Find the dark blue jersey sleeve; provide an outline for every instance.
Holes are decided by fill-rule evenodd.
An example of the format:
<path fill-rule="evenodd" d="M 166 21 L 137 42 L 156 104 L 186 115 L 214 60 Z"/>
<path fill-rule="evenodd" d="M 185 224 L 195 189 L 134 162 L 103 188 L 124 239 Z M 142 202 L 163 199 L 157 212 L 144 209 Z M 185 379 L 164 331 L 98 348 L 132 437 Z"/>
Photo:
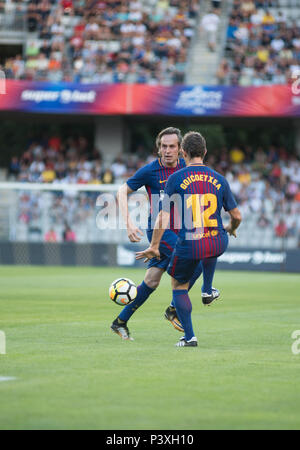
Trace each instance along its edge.
<path fill-rule="evenodd" d="M 131 177 L 127 180 L 127 184 L 134 192 L 143 186 L 144 186 L 148 184 L 149 176 L 149 168 L 147 165 L 137 170 L 137 172 Z"/>
<path fill-rule="evenodd" d="M 229 211 L 237 207 L 237 203 L 232 193 L 229 185 L 226 179 L 224 177 L 224 189 L 223 206 L 225 210 L 225 211 Z"/>

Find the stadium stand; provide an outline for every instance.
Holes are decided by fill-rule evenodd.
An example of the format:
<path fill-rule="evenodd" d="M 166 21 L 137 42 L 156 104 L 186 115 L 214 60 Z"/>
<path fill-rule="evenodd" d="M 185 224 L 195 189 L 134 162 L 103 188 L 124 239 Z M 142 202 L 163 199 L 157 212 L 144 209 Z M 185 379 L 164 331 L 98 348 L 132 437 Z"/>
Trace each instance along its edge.
<path fill-rule="evenodd" d="M 223 24 L 229 7 L 221 9 L 220 2 L 211 2 L 212 10 L 207 9 L 210 3 L 197 0 L 137 0 L 133 1 L 123 0 L 84 1 L 74 0 L 30 0 L 26 2 L 6 0 L 0 0 L 0 23 L 10 27 L 23 27 L 21 20 L 25 18 L 27 32 L 23 52 L 0 62 L 7 78 L 46 81 L 69 81 L 83 83 L 143 83 L 167 85 L 183 83 L 200 64 L 192 64 L 189 60 L 192 39 L 198 32 L 198 18 L 202 16 L 200 24 L 202 29 L 210 17 L 215 27 L 219 15 Z M 255 85 L 284 84 L 290 80 L 293 72 L 300 71 L 300 46 L 299 5 L 297 0 L 231 0 L 229 13 L 224 53 L 222 42 L 218 42 L 218 55 L 200 54 L 209 67 L 215 59 L 219 70 L 206 74 L 206 79 L 221 85 L 237 85 L 244 86 Z M 200 40 L 208 40 L 209 48 L 214 49 L 216 45 L 216 34 L 208 28 Z M 198 69 L 195 73 L 202 80 L 204 69 Z M 201 50 L 201 44 L 195 42 L 194 47 Z"/>
<path fill-rule="evenodd" d="M 225 53 L 224 57 L 220 63 L 217 73 L 217 81 L 219 85 L 226 85 L 255 86 L 275 84 L 286 84 L 291 80 L 293 73 L 300 72 L 300 30 L 299 21 L 300 17 L 299 2 L 294 0 L 249 0 L 245 1 L 233 0 L 227 29 Z"/>
<path fill-rule="evenodd" d="M 21 157 L 12 156 L 7 173 L 7 177 L 9 181 L 17 181 L 35 183 L 55 183 L 100 184 L 119 183 L 130 176 L 147 160 L 147 156 L 140 158 L 135 155 L 119 155 L 115 160 L 112 165 L 108 166 L 103 163 L 101 151 L 95 148 L 91 148 L 87 139 L 83 136 L 76 137 L 70 136 L 64 139 L 57 135 L 53 135 L 46 139 L 31 141 L 27 148 Z"/>
<path fill-rule="evenodd" d="M 83 1 L 75 0 L 35 0 L 27 2 L 26 7 L 19 11 L 25 16 L 28 30 L 24 54 L 6 59 L 3 66 L 7 78 L 46 81 L 70 81 L 84 83 L 145 83 L 167 85 L 184 82 L 189 44 L 194 32 L 194 28 L 199 10 L 199 0 L 171 0 L 167 1 L 141 0 L 130 1 L 124 0 Z M 8 4 L 2 2 L 0 10 L 4 11 Z M 16 2 L 15 11 L 20 6 Z"/>
<path fill-rule="evenodd" d="M 7 0 L 0 0 L 0 31 L 8 16 L 15 29 L 26 19 L 26 31 L 25 52 L 2 62 L 7 79 L 50 81 L 67 81 L 85 83 L 145 83 L 167 85 L 185 82 L 188 53 L 200 17 L 209 12 L 210 6 L 215 7 L 223 22 L 228 10 L 221 7 L 222 2 L 201 2 L 197 0 L 98 0 L 30 0 L 26 2 Z M 60 184 L 100 185 L 121 183 L 152 158 L 144 154 L 121 155 L 108 167 L 97 149 L 91 149 L 84 137 L 63 139 L 58 136 L 50 136 L 47 142 L 32 141 L 21 157 L 13 156 L 8 171 L 8 180 L 34 183 L 57 184 L 58 192 L 20 190 L 16 212 L 15 227 L 11 240 L 62 240 L 66 238 L 80 242 L 108 240 L 108 235 L 95 231 L 95 192 L 80 192 L 73 196 L 59 190 Z M 232 246 L 256 246 L 280 248 L 285 244 L 291 248 L 300 247 L 300 162 L 295 155 L 287 153 L 284 148 L 248 148 L 224 148 L 208 157 L 207 164 L 226 175 L 238 200 L 244 219 L 239 231 L 239 239 L 230 241 Z M 298 0 L 231 0 L 224 54 L 215 50 L 216 36 L 213 36 L 213 47 L 204 41 L 213 57 L 221 57 L 216 81 L 220 85 L 255 85 L 284 84 L 289 81 L 293 70 L 300 70 L 300 36 Z M 112 238 L 119 240 L 116 232 Z"/>

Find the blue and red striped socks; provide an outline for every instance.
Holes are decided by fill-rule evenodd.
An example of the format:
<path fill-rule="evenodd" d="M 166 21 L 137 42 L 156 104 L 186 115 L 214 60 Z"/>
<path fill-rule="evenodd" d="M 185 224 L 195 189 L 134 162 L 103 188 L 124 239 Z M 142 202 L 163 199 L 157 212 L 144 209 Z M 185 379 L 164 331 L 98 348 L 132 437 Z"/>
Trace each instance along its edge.
<path fill-rule="evenodd" d="M 199 277 L 201 276 L 202 272 L 202 262 L 200 261 L 194 272 L 192 277 L 189 282 L 188 292 L 192 288 Z M 170 306 L 175 307 L 174 305 L 173 298 L 170 305 Z"/>
<path fill-rule="evenodd" d="M 184 329 L 185 335 L 185 340 L 190 340 L 194 335 L 193 327 L 191 318 L 192 306 L 187 290 L 173 290 L 173 303 L 176 309 L 177 314 L 180 321 Z"/>
<path fill-rule="evenodd" d="M 216 267 L 217 259 L 217 257 L 213 257 L 202 260 L 203 276 L 203 280 L 202 293 L 206 293 L 211 295 L 212 291 L 212 283 Z"/>

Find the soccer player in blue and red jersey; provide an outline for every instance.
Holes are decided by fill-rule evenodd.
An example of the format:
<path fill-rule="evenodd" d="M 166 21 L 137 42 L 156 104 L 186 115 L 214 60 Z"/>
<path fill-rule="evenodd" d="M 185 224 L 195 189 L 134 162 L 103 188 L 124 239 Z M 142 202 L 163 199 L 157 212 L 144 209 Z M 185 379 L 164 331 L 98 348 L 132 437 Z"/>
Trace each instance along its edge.
<path fill-rule="evenodd" d="M 170 201 L 176 203 L 178 208 L 181 208 L 181 227 L 172 257 L 167 271 L 171 276 L 173 295 L 173 300 L 177 314 L 184 329 L 184 335 L 176 345 L 182 347 L 197 347 L 197 339 L 194 334 L 191 317 L 192 305 L 188 293 L 189 281 L 200 260 L 202 265 L 203 273 L 202 300 L 204 304 L 209 304 L 219 296 L 219 292 L 211 287 L 218 257 L 226 250 L 228 243 L 227 233 L 236 237 L 236 230 L 241 221 L 241 215 L 226 179 L 220 174 L 204 165 L 203 161 L 206 153 L 206 142 L 202 135 L 196 132 L 189 132 L 184 137 L 182 143 L 182 150 L 187 166 L 169 177 L 166 187 L 162 209 L 157 218 L 149 248 L 141 252 L 137 252 L 136 259 L 160 257 L 160 240 L 168 225 L 170 216 Z M 222 226 L 221 211 L 223 207 L 230 215 L 230 223 L 226 229 Z"/>
<path fill-rule="evenodd" d="M 148 222 L 147 236 L 150 243 L 152 236 L 153 227 L 157 215 L 161 207 L 161 201 L 168 178 L 179 170 L 185 167 L 185 160 L 179 157 L 182 137 L 180 130 L 176 128 L 170 127 L 161 131 L 158 135 L 156 141 L 156 146 L 158 150 L 158 159 L 139 169 L 125 184 L 121 186 L 118 192 L 118 201 L 121 213 L 125 221 L 128 237 L 131 242 L 139 242 L 143 233 L 131 220 L 128 209 L 128 195 L 145 185 L 148 194 L 150 205 L 150 212 Z M 111 329 L 123 339 L 131 339 L 127 324 L 128 321 L 132 315 L 147 299 L 152 294 L 159 284 L 162 276 L 169 264 L 177 239 L 177 231 L 171 223 L 171 228 L 164 232 L 159 246 L 160 256 L 160 260 L 155 257 L 150 259 L 144 280 L 137 288 L 137 296 L 133 302 L 123 308 L 121 312 L 111 325 Z M 175 307 L 171 304 L 166 311 L 165 316 L 178 331 L 184 331 L 177 316 Z M 202 272 L 202 267 L 200 265 L 196 269 L 191 279 L 189 286 L 190 289 Z M 170 214 L 173 216 L 173 209 Z"/>

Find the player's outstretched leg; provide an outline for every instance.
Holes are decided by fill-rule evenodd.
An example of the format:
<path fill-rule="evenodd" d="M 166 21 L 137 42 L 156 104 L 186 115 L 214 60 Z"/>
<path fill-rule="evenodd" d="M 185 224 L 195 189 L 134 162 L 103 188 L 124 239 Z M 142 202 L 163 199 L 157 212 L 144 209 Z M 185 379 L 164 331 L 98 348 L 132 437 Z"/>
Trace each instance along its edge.
<path fill-rule="evenodd" d="M 191 317 L 192 305 L 188 294 L 188 290 L 173 290 L 173 299 L 176 310 L 181 323 L 183 326 L 185 335 L 175 346 L 182 347 L 193 347 L 197 346 L 197 339 L 194 334 Z"/>
<path fill-rule="evenodd" d="M 212 287 L 212 283 L 215 271 L 217 261 L 217 257 L 211 257 L 213 258 L 202 259 L 203 275 L 202 298 L 203 305 L 209 305 L 215 300 L 220 297 L 220 292 L 216 289 Z"/>
<path fill-rule="evenodd" d="M 181 332 L 185 332 L 184 331 L 183 327 L 177 315 L 176 310 L 173 299 L 171 303 L 165 311 L 165 318 L 170 321 L 175 329 Z M 202 262 L 200 261 L 194 272 L 192 277 L 189 282 L 189 285 L 188 290 L 190 290 L 193 286 L 202 273 Z"/>
<path fill-rule="evenodd" d="M 128 340 L 134 340 L 130 336 L 129 330 L 127 326 L 128 321 L 133 314 L 147 299 L 154 291 L 155 289 L 150 288 L 144 281 L 137 287 L 137 295 L 134 301 L 129 304 L 125 306 L 119 315 L 114 321 L 111 326 L 111 329 L 123 339 Z"/>

